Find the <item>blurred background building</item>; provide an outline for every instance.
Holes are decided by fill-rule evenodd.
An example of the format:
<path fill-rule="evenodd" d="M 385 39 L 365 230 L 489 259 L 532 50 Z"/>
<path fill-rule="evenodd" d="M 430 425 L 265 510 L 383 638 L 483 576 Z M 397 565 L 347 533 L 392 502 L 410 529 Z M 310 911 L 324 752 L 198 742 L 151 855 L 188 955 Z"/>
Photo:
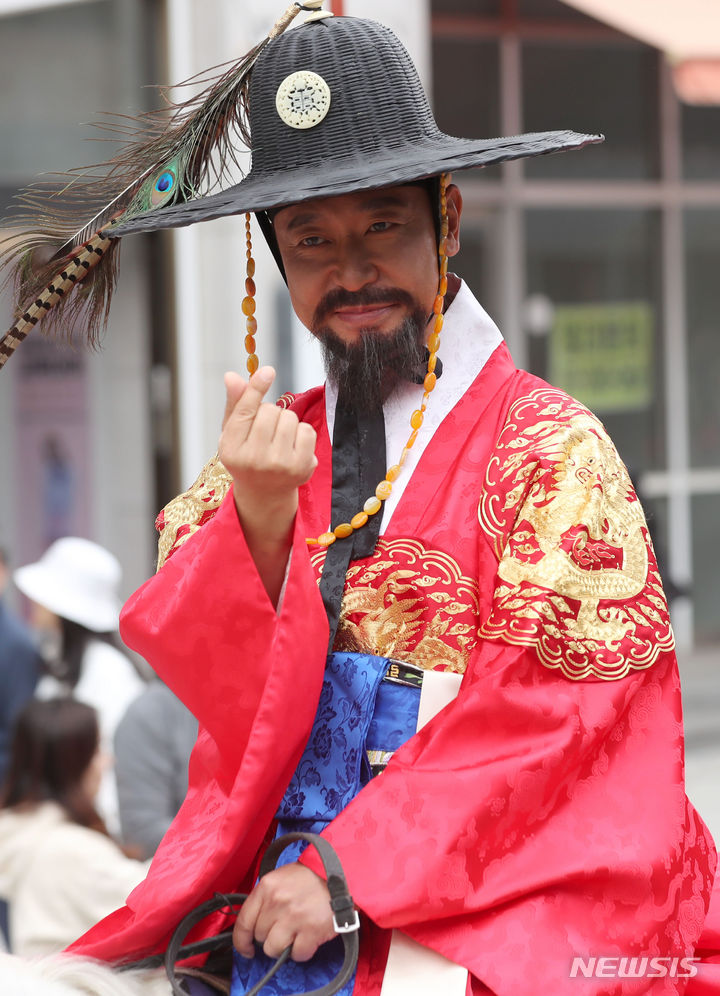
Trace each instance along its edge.
<path fill-rule="evenodd" d="M 665 36 L 643 34 L 658 18 L 647 16 L 648 0 L 326 0 L 333 12 L 372 16 L 394 28 L 412 52 L 432 96 L 440 127 L 456 135 L 492 135 L 571 127 L 606 134 L 606 144 L 458 176 L 465 200 L 462 252 L 456 266 L 501 327 L 517 362 L 584 400 L 604 421 L 641 491 L 671 601 L 680 647 L 719 650 L 718 565 L 720 564 L 720 95 L 687 78 L 686 51 L 667 51 Z M 231 295 L 242 284 L 243 219 L 227 219 L 175 232 L 128 238 L 122 247 L 120 282 L 102 351 L 94 353 L 53 345 L 34 332 L 0 376 L 0 541 L 9 547 L 15 564 L 31 561 L 59 534 L 86 535 L 114 551 L 122 561 L 127 594 L 155 569 L 154 515 L 171 496 L 189 485 L 217 443 L 224 398 L 221 374 L 228 368 L 244 370 L 244 329 Z M 134 114 L 158 103 L 158 91 L 143 84 L 183 80 L 204 68 L 237 58 L 267 32 L 286 0 L 81 0 L 73 3 L 0 0 L 0 207 L 37 174 L 104 160 L 113 144 L 92 142 L 93 131 L 81 123 L 97 120 L 99 111 Z M 321 375 L 316 349 L 294 319 L 281 281 L 258 233 L 258 351 L 262 361 L 276 364 L 280 391 L 311 386 Z M 720 13 L 715 0 L 667 0 L 720 49 Z M 12 298 L 5 292 L 0 307 L 5 327 L 11 325 Z M 641 16 L 618 21 L 617 9 Z"/>

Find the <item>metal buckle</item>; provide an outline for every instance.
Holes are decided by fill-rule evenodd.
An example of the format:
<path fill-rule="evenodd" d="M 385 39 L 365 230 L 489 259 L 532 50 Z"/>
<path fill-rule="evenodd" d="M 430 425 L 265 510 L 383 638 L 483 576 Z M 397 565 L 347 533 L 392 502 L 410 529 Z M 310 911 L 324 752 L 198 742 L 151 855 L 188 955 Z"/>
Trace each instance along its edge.
<path fill-rule="evenodd" d="M 337 934 L 350 933 L 359 930 L 360 925 L 359 915 L 357 909 L 352 910 L 354 918 L 350 924 L 344 925 L 338 924 L 337 915 L 333 912 L 333 926 Z"/>
<path fill-rule="evenodd" d="M 392 658 L 388 658 L 388 666 L 385 674 L 383 680 L 387 682 L 420 688 L 424 677 L 424 669 L 411 663 Z"/>

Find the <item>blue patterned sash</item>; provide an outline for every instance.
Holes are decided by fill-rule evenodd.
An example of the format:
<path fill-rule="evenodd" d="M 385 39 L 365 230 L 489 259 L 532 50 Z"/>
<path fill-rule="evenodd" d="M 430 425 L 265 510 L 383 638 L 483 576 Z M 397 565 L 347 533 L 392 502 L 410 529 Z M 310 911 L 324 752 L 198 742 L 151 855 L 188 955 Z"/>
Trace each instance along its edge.
<path fill-rule="evenodd" d="M 278 809 L 278 836 L 296 830 L 320 833 L 372 777 L 368 753 L 390 755 L 416 731 L 421 688 L 384 680 L 390 663 L 387 658 L 355 653 L 333 653 L 327 658 L 324 682 L 314 723 L 307 745 Z M 288 961 L 262 992 L 268 996 L 287 996 L 312 990 L 327 984 L 337 973 L 343 961 L 343 947 L 340 937 L 321 947 L 313 959 L 305 963 Z M 231 996 L 243 996 L 267 971 L 273 961 L 260 952 L 251 961 L 234 954 Z M 305 845 L 295 844 L 287 848 L 280 859 L 281 865 L 297 860 Z M 354 977 L 340 991 L 338 996 L 352 996 Z"/>

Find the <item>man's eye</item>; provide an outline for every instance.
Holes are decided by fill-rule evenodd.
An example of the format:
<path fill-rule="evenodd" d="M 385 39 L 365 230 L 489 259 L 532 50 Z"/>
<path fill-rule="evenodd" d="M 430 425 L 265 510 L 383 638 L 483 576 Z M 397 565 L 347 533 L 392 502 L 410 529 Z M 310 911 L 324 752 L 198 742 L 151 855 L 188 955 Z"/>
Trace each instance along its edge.
<path fill-rule="evenodd" d="M 380 221 L 373 223 L 370 227 L 370 231 L 377 232 L 387 231 L 392 227 L 392 223 L 388 221 Z"/>
<path fill-rule="evenodd" d="M 311 247 L 321 245 L 325 240 L 320 236 L 307 236 L 300 240 L 300 245 L 304 247 Z"/>

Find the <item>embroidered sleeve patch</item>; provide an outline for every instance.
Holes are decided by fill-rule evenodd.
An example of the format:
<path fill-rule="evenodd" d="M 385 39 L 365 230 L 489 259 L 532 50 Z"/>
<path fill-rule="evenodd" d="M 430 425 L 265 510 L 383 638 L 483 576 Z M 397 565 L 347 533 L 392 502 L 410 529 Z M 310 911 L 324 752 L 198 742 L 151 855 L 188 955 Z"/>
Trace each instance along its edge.
<path fill-rule="evenodd" d="M 216 513 L 232 484 L 232 479 L 216 454 L 203 468 L 199 476 L 188 490 L 171 500 L 159 514 L 156 520 L 156 527 L 159 533 L 157 570 L 161 568 L 167 559 L 192 535 Z"/>
<path fill-rule="evenodd" d="M 544 666 L 561 669 L 568 678 L 622 678 L 632 669 L 649 668 L 661 652 L 673 649 L 674 642 L 657 564 L 641 507 L 624 466 L 600 421 L 578 403 L 554 389 L 541 389 L 518 401 L 511 409 L 486 475 L 485 488 L 478 507 L 479 523 L 494 546 L 499 560 L 497 584 L 491 614 L 480 630 L 484 637 L 534 647 Z"/>

